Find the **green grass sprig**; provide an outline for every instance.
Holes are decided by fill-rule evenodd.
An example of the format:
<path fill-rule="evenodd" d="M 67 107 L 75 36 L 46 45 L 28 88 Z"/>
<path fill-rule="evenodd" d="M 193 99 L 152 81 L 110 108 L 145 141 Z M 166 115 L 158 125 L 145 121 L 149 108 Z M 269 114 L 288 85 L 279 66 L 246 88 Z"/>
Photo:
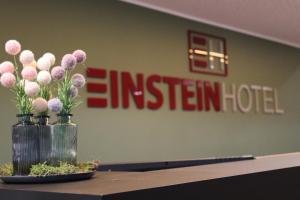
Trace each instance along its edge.
<path fill-rule="evenodd" d="M 32 99 L 27 96 L 24 89 L 24 85 L 23 81 L 18 81 L 15 86 L 12 90 L 12 92 L 16 95 L 15 99 L 16 103 L 16 106 L 19 111 L 19 114 L 30 114 L 32 111 Z"/>
<path fill-rule="evenodd" d="M 38 96 L 44 98 L 47 102 L 50 98 L 51 96 L 51 87 L 47 85 L 44 85 L 40 87 L 40 91 L 38 95 Z"/>
<path fill-rule="evenodd" d="M 81 102 L 77 101 L 76 98 L 70 96 L 70 90 L 72 86 L 71 75 L 67 70 L 64 78 L 62 82 L 58 82 L 58 97 L 61 101 L 63 103 L 63 107 L 60 113 L 61 115 L 70 114 L 73 109 L 74 108 L 78 106 Z"/>
<path fill-rule="evenodd" d="M 15 95 L 16 106 L 19 112 L 19 114 L 30 114 L 32 111 L 32 99 L 27 96 L 24 89 L 25 83 L 25 81 L 20 79 L 18 63 L 17 64 L 16 56 L 14 56 L 14 61 L 15 69 L 14 73 L 16 77 L 16 84 L 11 90 Z"/>

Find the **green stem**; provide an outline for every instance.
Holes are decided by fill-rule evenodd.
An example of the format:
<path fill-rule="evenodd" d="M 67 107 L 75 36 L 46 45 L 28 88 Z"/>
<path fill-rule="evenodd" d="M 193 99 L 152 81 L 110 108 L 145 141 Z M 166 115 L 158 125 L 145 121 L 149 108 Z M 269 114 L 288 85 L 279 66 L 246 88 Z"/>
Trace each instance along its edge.
<path fill-rule="evenodd" d="M 16 57 L 14 54 L 14 58 L 15 70 L 15 74 L 17 79 L 17 83 L 19 83 L 20 79 L 19 74 L 18 75 L 19 68 L 17 62 Z"/>

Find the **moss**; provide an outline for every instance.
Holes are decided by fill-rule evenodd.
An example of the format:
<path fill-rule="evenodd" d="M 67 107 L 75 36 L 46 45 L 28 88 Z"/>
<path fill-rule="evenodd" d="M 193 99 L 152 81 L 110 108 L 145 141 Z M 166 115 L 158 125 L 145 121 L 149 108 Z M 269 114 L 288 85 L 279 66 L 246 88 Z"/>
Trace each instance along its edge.
<path fill-rule="evenodd" d="M 12 164 L 3 164 L 5 165 L 0 165 L 0 176 L 12 176 L 13 174 L 13 168 Z"/>
<path fill-rule="evenodd" d="M 76 166 L 61 162 L 59 166 L 50 166 L 45 163 L 41 164 L 33 165 L 31 169 L 30 176 L 40 176 L 59 175 L 63 175 L 77 173 L 82 173 L 92 171 L 93 169 L 90 164 L 86 163 L 87 164 L 80 164 L 77 166 Z"/>
<path fill-rule="evenodd" d="M 50 166 L 45 163 L 47 162 L 38 164 L 32 166 L 29 176 L 39 176 L 60 175 L 65 175 L 69 174 L 78 173 L 90 172 L 94 170 L 98 167 L 99 163 L 98 161 L 89 161 L 91 162 L 80 163 L 77 165 L 72 165 L 62 162 L 61 162 L 59 166 Z M 13 174 L 13 165 L 11 164 L 3 164 L 5 165 L 0 165 L 0 176 L 12 176 Z"/>

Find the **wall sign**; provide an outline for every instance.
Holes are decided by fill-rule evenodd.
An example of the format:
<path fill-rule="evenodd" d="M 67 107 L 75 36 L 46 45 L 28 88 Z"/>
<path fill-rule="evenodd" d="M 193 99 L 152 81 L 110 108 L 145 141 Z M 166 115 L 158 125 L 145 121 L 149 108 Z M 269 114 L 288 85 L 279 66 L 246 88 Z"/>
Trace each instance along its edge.
<path fill-rule="evenodd" d="M 188 57 L 189 61 L 189 68 L 190 72 L 198 73 L 215 75 L 220 76 L 227 76 L 228 58 L 226 46 L 226 42 L 225 38 L 217 36 L 201 33 L 193 31 L 188 31 L 188 43 L 189 53 Z"/>
<path fill-rule="evenodd" d="M 180 109 L 188 111 L 205 111 L 225 112 L 230 111 L 235 112 L 250 113 L 248 112 L 271 114 L 283 114 L 284 110 L 280 107 L 277 89 L 265 86 L 241 84 L 242 85 L 231 84 L 227 85 L 226 83 L 217 81 L 197 80 L 185 78 L 166 76 L 155 74 L 149 75 L 145 75 L 141 73 L 133 74 L 129 72 L 103 69 L 97 68 L 87 68 L 87 77 L 92 78 L 87 84 L 87 92 L 98 94 L 87 98 L 87 103 L 88 107 L 99 108 L 105 108 L 110 107 L 114 109 L 124 108 L 125 109 L 129 108 L 132 101 L 137 109 L 144 109 L 159 110 L 166 104 L 170 110 L 176 110 Z M 189 45 L 188 54 L 190 72 L 201 73 L 212 75 L 227 76 L 228 72 L 228 56 L 226 52 L 226 42 L 224 38 L 196 32 L 192 31 L 188 31 L 188 39 Z"/>

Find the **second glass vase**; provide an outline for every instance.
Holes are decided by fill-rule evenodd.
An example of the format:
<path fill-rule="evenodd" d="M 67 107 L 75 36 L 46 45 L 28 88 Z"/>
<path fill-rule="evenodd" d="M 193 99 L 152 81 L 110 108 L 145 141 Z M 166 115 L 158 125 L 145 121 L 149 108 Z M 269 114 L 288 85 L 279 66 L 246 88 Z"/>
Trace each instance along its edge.
<path fill-rule="evenodd" d="M 51 159 L 52 143 L 51 127 L 53 127 L 48 123 L 49 119 L 49 116 L 45 115 L 41 115 L 36 117 L 39 135 L 39 142 L 40 150 L 39 148 L 40 163 L 45 163 L 50 164 Z"/>

